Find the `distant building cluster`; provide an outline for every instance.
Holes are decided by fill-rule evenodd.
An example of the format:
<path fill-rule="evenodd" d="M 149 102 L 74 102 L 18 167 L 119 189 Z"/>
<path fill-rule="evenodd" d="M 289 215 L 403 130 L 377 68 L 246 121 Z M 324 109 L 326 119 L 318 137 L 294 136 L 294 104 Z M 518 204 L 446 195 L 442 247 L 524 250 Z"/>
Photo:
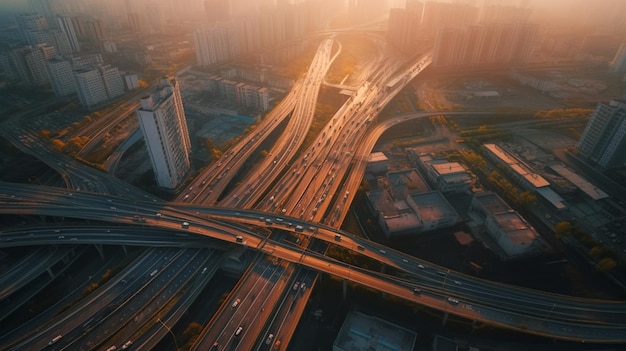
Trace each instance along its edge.
<path fill-rule="evenodd" d="M 578 151 L 580 156 L 584 158 L 603 169 L 607 169 L 626 165 L 626 123 L 626 102 L 622 100 L 614 100 L 606 104 L 602 103 L 598 104 L 582 134 L 577 146 Z"/>
<path fill-rule="evenodd" d="M 524 63 L 529 60 L 538 30 L 537 25 L 528 22 L 532 10 L 527 8 L 497 5 L 492 5 L 480 8 L 464 3 L 425 2 L 408 0 L 404 8 L 391 9 L 389 17 L 388 40 L 402 52 L 412 53 L 425 43 L 434 43 L 433 58 L 433 67 L 461 67 L 491 64 Z"/>
<path fill-rule="evenodd" d="M 238 105 L 255 109 L 261 111 L 267 111 L 269 108 L 269 88 L 253 86 L 242 82 L 238 82 L 216 76 L 211 76 L 209 79 L 209 91 L 217 93 L 223 98 L 233 101 Z"/>
<path fill-rule="evenodd" d="M 51 86 L 56 96 L 67 96 L 76 94 L 82 106 L 89 109 L 97 107 L 109 102 L 123 95 L 126 88 L 132 86 L 125 83 L 117 67 L 105 64 L 101 53 L 75 55 L 82 49 L 79 40 L 92 40 L 99 44 L 105 37 L 101 22 L 96 20 L 86 20 L 81 17 L 72 17 L 55 13 L 46 5 L 44 14 L 22 14 L 15 17 L 17 26 L 18 42 L 26 45 L 0 53 L 0 66 L 6 78 L 26 86 L 40 87 Z M 49 20 L 53 20 L 54 27 L 49 26 Z"/>
<path fill-rule="evenodd" d="M 193 38 L 196 51 L 197 64 L 202 67 L 231 59 L 237 55 L 248 54 L 263 48 L 275 47 L 298 38 L 301 38 L 315 30 L 322 28 L 327 3 L 308 1 L 295 4 L 280 3 L 282 4 L 260 6 L 255 2 L 245 5 L 240 1 L 225 1 L 207 0 L 205 3 L 210 24 L 194 31 Z"/>

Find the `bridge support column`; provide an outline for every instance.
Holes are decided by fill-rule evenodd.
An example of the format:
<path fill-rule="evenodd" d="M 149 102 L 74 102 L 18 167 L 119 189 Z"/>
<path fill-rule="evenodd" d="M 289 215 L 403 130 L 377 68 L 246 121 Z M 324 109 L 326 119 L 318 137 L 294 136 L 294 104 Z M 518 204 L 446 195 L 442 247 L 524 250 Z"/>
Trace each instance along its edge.
<path fill-rule="evenodd" d="M 342 279 L 342 285 L 343 299 L 346 300 L 347 298 L 347 281 L 346 279 Z"/>
<path fill-rule="evenodd" d="M 103 249 L 101 244 L 94 244 L 95 249 L 96 249 L 99 254 L 101 259 L 104 260 L 104 256 Z"/>
<path fill-rule="evenodd" d="M 125 256 L 129 255 L 128 254 L 127 249 L 125 245 L 122 245 L 122 249 L 124 253 Z"/>
<path fill-rule="evenodd" d="M 51 278 L 54 279 L 55 276 L 53 272 L 51 267 L 49 267 L 46 269 Z"/>
<path fill-rule="evenodd" d="M 444 327 L 446 323 L 448 318 L 449 314 L 448 312 L 445 312 L 442 319 L 442 324 Z"/>

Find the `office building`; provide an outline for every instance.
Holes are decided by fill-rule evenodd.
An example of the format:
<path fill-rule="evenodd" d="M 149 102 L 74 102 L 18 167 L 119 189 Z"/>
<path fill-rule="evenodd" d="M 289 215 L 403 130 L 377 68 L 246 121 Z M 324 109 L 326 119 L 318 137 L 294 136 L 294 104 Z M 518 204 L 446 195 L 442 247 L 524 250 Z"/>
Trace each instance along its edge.
<path fill-rule="evenodd" d="M 580 156 L 597 165 L 602 169 L 606 169 L 626 165 L 626 102 L 623 100 L 613 100 L 607 104 L 601 103 L 597 106 L 585 128 L 577 146 L 578 150 Z"/>
<path fill-rule="evenodd" d="M 56 96 L 67 96 L 76 93 L 76 83 L 74 79 L 74 75 L 72 70 L 72 66 L 70 62 L 59 57 L 46 61 L 46 68 L 51 85 Z"/>
<path fill-rule="evenodd" d="M 535 229 L 529 224 L 518 213 L 513 210 L 496 194 L 489 192 L 475 193 L 471 201 L 470 210 L 470 215 L 477 227 L 479 227 L 487 233 L 495 243 L 496 247 L 491 248 L 504 259 L 509 259 L 525 255 L 537 253 L 541 251 L 544 245 Z"/>
<path fill-rule="evenodd" d="M 191 167 L 190 161 L 191 147 L 183 105 L 178 83 L 174 79 L 164 78 L 159 81 L 157 89 L 152 95 L 141 99 L 141 106 L 137 111 L 146 146 L 151 160 L 157 183 L 160 187 L 167 189 L 175 189 L 185 178 Z"/>

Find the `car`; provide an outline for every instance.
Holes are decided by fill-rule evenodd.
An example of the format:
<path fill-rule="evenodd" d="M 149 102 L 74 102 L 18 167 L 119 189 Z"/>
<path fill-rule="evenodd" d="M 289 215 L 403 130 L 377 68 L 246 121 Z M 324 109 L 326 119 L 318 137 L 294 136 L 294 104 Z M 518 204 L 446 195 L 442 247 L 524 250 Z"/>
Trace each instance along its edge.
<path fill-rule="evenodd" d="M 131 340 L 128 340 L 122 347 L 121 349 L 124 350 L 129 348 L 133 343 Z"/>
<path fill-rule="evenodd" d="M 386 254 L 386 251 L 382 249 L 381 249 L 378 251 L 382 254 Z"/>
<path fill-rule="evenodd" d="M 66 238 L 62 235 L 57 237 L 59 238 L 57 239 L 62 239 Z"/>
<path fill-rule="evenodd" d="M 241 301 L 239 298 L 237 299 L 232 303 L 232 307 L 234 308 L 238 306 Z"/>
<path fill-rule="evenodd" d="M 235 332 L 234 335 L 235 337 L 239 337 L 241 334 L 243 330 L 243 327 L 241 326 L 239 326 Z"/>
<path fill-rule="evenodd" d="M 362 251 L 366 250 L 365 249 L 363 246 L 359 245 L 357 247 L 358 250 Z"/>
<path fill-rule="evenodd" d="M 267 338 L 266 342 L 264 342 L 268 345 L 270 345 L 271 344 L 274 337 L 274 335 L 270 333 Z"/>
<path fill-rule="evenodd" d="M 298 281 L 296 281 L 293 286 L 293 290 L 297 290 L 300 284 Z"/>
<path fill-rule="evenodd" d="M 454 280 L 456 281 L 453 282 L 457 285 L 461 285 L 463 284 L 459 281 Z"/>
<path fill-rule="evenodd" d="M 111 346 L 105 351 L 113 351 L 117 350 L 117 347 L 115 346 Z"/>
<path fill-rule="evenodd" d="M 413 291 L 414 295 L 421 295 L 421 290 L 419 288 L 415 288 Z"/>
<path fill-rule="evenodd" d="M 418 268 L 421 269 L 425 269 L 425 266 L 421 264 L 418 264 Z"/>
<path fill-rule="evenodd" d="M 306 288 L 306 284 L 304 282 L 300 285 L 300 288 L 303 292 Z"/>

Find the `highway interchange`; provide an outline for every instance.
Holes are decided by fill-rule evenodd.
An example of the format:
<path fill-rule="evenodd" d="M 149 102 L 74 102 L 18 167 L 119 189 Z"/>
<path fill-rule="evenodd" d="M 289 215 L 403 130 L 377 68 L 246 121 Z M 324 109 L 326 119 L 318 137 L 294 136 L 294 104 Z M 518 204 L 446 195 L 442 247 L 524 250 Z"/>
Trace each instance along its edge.
<path fill-rule="evenodd" d="M 206 283 L 210 275 L 203 271 L 224 249 L 242 246 L 265 254 L 258 256 L 196 342 L 194 349 L 208 349 L 217 342 L 219 350 L 228 345 L 241 349 L 267 349 L 277 344 L 278 334 L 286 346 L 296 323 L 286 323 L 293 308 L 301 310 L 311 289 L 293 289 L 296 281 L 314 287 L 316 272 L 323 272 L 362 284 L 399 297 L 467 318 L 525 332 L 568 340 L 617 343 L 626 341 L 626 303 L 579 299 L 535 291 L 479 280 L 415 258 L 338 230 L 363 176 L 368 155 L 379 136 L 392 125 L 428 115 L 403 116 L 381 124 L 373 123 L 378 113 L 401 89 L 431 63 L 428 53 L 408 65 L 382 56 L 371 76 L 338 111 L 308 148 L 299 150 L 313 117 L 319 87 L 331 62 L 331 51 L 334 39 L 330 37 L 322 42 L 307 74 L 259 126 L 208 168 L 172 203 L 166 203 L 114 179 L 92 171 L 60 155 L 50 159 L 51 154 L 32 132 L 27 140 L 10 139 L 24 150 L 44 160 L 71 179 L 83 179 L 67 184 L 72 190 L 0 183 L 0 213 L 70 217 L 124 224 L 129 230 L 94 225 L 71 229 L 63 227 L 62 233 L 43 229 L 33 237 L 32 230 L 2 231 L 0 247 L 52 244 L 96 244 L 106 242 L 127 245 L 180 247 L 170 275 L 153 288 L 162 291 L 163 300 L 172 295 L 198 275 L 196 291 Z M 70 349 L 91 349 L 96 344 L 106 350 L 109 340 L 98 339 L 110 334 L 88 324 L 90 314 L 86 312 L 63 332 L 66 336 L 53 345 Z M 321 242 L 332 243 L 369 257 L 402 272 L 397 276 L 351 266 L 323 255 Z M 261 164 L 227 194 L 223 192 L 254 150 L 287 118 L 285 130 Z M 125 323 L 137 317 L 137 310 L 164 303 L 147 298 L 155 293 L 147 281 L 128 281 L 124 285 L 142 295 L 124 302 L 117 318 Z M 58 331 L 50 330 L 14 349 L 43 348 Z M 118 347 L 140 327 L 117 327 L 126 334 L 114 334 Z M 162 318 L 153 327 L 163 337 L 168 331 L 163 322 L 175 323 L 175 318 Z M 91 335 L 69 338 L 79 325 L 89 329 Z M 287 241 L 284 237 L 296 237 L 300 244 Z M 87 188 L 90 192 L 84 192 L 85 179 L 90 179 Z M 269 333 L 277 338 L 266 343 Z M 292 331 L 279 329 L 292 324 Z M 121 291 L 110 296 L 125 297 Z M 183 222 L 190 223 L 188 228 L 180 227 Z M 263 323 L 268 320 L 275 321 L 270 326 Z M 163 235 L 154 235 L 156 229 Z"/>

